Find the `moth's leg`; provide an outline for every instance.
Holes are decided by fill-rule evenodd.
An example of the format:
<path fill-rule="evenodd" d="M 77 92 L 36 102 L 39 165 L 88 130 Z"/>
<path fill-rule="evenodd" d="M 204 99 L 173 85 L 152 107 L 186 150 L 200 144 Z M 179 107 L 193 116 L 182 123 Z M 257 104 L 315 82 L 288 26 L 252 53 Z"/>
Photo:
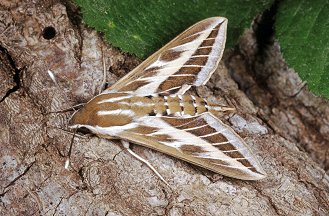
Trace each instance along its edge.
<path fill-rule="evenodd" d="M 167 185 L 170 187 L 169 183 L 166 181 L 165 180 L 151 164 L 146 160 L 138 155 L 129 148 L 130 145 L 128 141 L 122 140 L 121 139 L 121 143 L 122 143 L 124 148 L 127 149 L 128 152 L 137 159 L 146 164 L 160 179 L 162 181 Z"/>
<path fill-rule="evenodd" d="M 72 152 L 72 150 L 74 142 L 74 138 L 77 137 L 84 139 L 90 139 L 90 137 L 94 136 L 94 134 L 88 133 L 81 135 L 80 136 L 77 132 L 77 129 L 74 129 L 73 132 L 67 131 L 61 128 L 59 128 L 59 129 L 64 131 L 70 134 L 72 134 L 72 137 L 68 153 L 66 157 L 66 159 L 64 167 L 66 169 L 68 169 L 70 164 L 70 159 Z"/>
<path fill-rule="evenodd" d="M 76 132 L 76 130 L 74 130 L 74 132 L 71 142 L 69 150 L 66 161 L 65 162 L 64 168 L 67 169 L 69 168 L 70 163 L 70 159 L 72 151 L 72 149 L 73 145 Z"/>

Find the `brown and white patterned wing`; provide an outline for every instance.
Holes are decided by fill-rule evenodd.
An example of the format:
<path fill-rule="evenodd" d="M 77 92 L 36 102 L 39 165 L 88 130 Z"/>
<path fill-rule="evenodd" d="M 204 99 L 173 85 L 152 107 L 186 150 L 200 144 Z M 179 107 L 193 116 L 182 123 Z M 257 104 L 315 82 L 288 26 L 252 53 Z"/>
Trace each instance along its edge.
<path fill-rule="evenodd" d="M 135 126 L 129 129 L 120 132 L 116 135 L 121 138 L 165 153 L 202 167 L 227 176 L 245 180 L 256 180 L 264 178 L 266 175 L 253 155 L 243 140 L 228 126 L 209 113 L 205 113 L 195 117 L 184 118 L 166 117 L 159 117 L 149 116 L 138 119 L 134 122 Z"/>
<path fill-rule="evenodd" d="M 226 38 L 227 19 L 222 17 L 212 17 L 199 22 L 189 28 L 171 41 L 162 48 L 148 58 L 133 70 L 105 91 L 129 92 L 142 95 L 145 94 L 161 93 L 166 94 L 182 94 L 192 85 L 199 86 L 205 84 L 215 70 L 222 56 L 225 44 Z"/>

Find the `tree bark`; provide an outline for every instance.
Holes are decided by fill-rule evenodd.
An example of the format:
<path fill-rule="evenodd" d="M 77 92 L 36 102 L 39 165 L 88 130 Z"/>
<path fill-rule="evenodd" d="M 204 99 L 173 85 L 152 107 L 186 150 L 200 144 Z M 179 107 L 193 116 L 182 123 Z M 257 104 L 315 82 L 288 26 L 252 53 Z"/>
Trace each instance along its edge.
<path fill-rule="evenodd" d="M 67 127 L 72 112 L 65 109 L 87 101 L 100 92 L 102 85 L 104 63 L 106 67 L 106 80 L 109 86 L 139 64 L 140 60 L 123 53 L 104 42 L 99 34 L 83 25 L 76 16 L 77 10 L 71 3 L 44 0 L 33 3 L 13 1 L 0 2 L 0 80 L 0 171 L 0 215 L 195 215 L 329 215 L 329 185 L 327 172 L 329 167 L 329 102 L 311 94 L 295 72 L 286 65 L 281 55 L 279 45 L 275 41 L 264 49 L 259 46 L 253 30 L 248 30 L 241 38 L 237 48 L 225 52 L 224 59 L 207 85 L 193 91 L 202 96 L 234 106 L 238 111 L 224 120 L 242 136 L 257 156 L 268 175 L 266 179 L 259 181 L 243 181 L 222 176 L 192 165 L 183 161 L 133 144 L 133 150 L 151 163 L 170 184 L 171 189 L 158 179 L 151 170 L 124 150 L 119 143 L 91 136 L 75 136 L 70 168 L 66 171 L 64 164 L 73 135 Z M 50 69 L 55 75 L 58 86 L 52 80 L 48 73 Z"/>

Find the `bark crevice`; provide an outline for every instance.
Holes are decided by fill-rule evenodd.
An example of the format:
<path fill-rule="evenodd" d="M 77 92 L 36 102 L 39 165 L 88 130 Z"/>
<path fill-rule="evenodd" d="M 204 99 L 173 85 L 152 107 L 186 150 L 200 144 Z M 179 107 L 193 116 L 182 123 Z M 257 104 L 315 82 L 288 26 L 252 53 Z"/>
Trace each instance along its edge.
<path fill-rule="evenodd" d="M 0 55 L 3 55 L 6 59 L 7 62 L 9 62 L 9 64 L 14 73 L 12 75 L 12 79 L 14 83 L 13 87 L 6 91 L 5 95 L 0 99 L 0 103 L 2 102 L 13 93 L 14 93 L 20 89 L 21 83 L 20 79 L 22 69 L 17 68 L 17 67 L 14 60 L 7 50 L 7 49 L 0 45 Z M 5 62 L 1 63 L 4 64 L 4 63 Z"/>

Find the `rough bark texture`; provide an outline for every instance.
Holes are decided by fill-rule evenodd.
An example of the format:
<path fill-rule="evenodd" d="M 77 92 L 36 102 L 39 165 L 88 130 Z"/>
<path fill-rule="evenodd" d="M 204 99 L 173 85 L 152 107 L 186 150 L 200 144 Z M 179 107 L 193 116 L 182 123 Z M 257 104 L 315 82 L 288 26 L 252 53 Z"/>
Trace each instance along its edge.
<path fill-rule="evenodd" d="M 0 147 L 0 215 L 187 215 L 329 215 L 329 187 L 327 171 L 329 167 L 329 109 L 328 102 L 311 94 L 295 73 L 287 67 L 281 56 L 278 43 L 274 43 L 261 51 L 253 30 L 245 33 L 236 49 L 225 53 L 224 60 L 207 85 L 196 90 L 198 94 L 216 101 L 221 100 L 237 108 L 237 113 L 225 119 L 250 145 L 268 174 L 267 178 L 261 181 L 243 181 L 221 176 L 160 153 L 134 145 L 133 150 L 151 162 L 170 184 L 171 188 L 162 183 L 149 168 L 124 151 L 118 143 L 94 137 L 79 136 L 75 138 L 69 171 L 63 168 L 65 159 L 73 135 L 66 128 L 72 112 L 53 113 L 87 101 L 99 92 L 103 76 L 103 62 L 107 69 L 107 81 L 110 85 L 136 66 L 140 61 L 124 54 L 104 42 L 98 33 L 85 27 L 75 16 L 76 10 L 71 4 L 54 1 L 37 1 L 33 4 L 15 1 L 1 1 L 0 6 Z M 55 73 L 59 87 L 55 85 L 48 74 L 48 69 Z M 57 32 L 52 38 L 52 29 Z"/>

